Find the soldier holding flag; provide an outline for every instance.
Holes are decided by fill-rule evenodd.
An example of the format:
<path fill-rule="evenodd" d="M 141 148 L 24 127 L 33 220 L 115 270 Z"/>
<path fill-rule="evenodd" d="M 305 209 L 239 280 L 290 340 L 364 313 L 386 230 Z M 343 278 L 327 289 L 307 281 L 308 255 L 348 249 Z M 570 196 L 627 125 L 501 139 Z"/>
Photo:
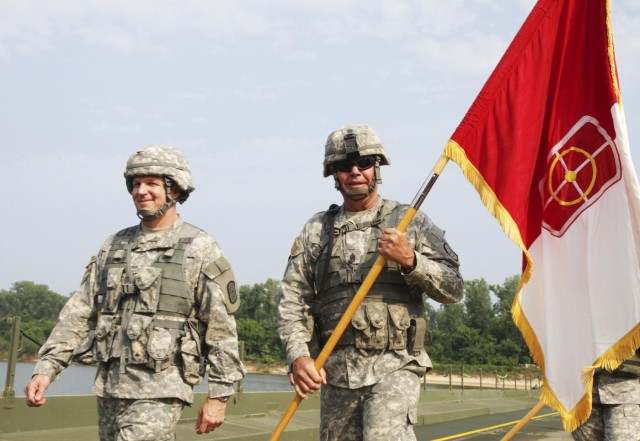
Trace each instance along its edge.
<path fill-rule="evenodd" d="M 324 176 L 333 175 L 336 188 L 343 196 L 343 204 L 314 215 L 306 224 L 294 243 L 282 283 L 278 306 L 280 335 L 286 352 L 291 383 L 302 400 L 322 387 L 320 439 L 325 440 L 360 440 L 415 439 L 412 426 L 416 419 L 420 379 L 432 366 L 424 347 L 426 328 L 422 293 L 441 303 L 459 302 L 463 296 L 463 284 L 457 256 L 445 240 L 444 233 L 424 213 L 418 212 L 406 233 L 399 232 L 395 227 L 407 209 L 406 205 L 383 199 L 378 193 L 378 185 L 381 181 L 380 166 L 389 164 L 389 158 L 375 131 L 367 125 L 349 125 L 333 131 L 328 137 L 325 148 Z M 379 254 L 388 261 L 351 321 L 335 349 L 318 373 L 313 363 L 319 346 L 327 341 Z"/>

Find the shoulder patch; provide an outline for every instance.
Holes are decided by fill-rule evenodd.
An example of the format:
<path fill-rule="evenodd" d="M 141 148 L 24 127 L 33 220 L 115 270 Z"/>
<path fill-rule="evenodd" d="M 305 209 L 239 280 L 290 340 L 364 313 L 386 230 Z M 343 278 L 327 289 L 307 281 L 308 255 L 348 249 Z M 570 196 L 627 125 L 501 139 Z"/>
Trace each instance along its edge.
<path fill-rule="evenodd" d="M 227 287 L 227 291 L 230 303 L 235 305 L 238 301 L 238 296 L 236 288 L 236 284 L 234 280 L 228 282 Z"/>
<path fill-rule="evenodd" d="M 231 266 L 224 256 L 221 256 L 202 270 L 203 274 L 217 283 L 222 293 L 223 299 L 228 313 L 232 314 L 239 308 L 240 304 L 239 294 L 237 288 L 237 284 Z"/>
<path fill-rule="evenodd" d="M 443 246 L 444 250 L 447 254 L 448 255 L 456 261 L 458 261 L 458 256 L 451 248 L 447 242 L 444 242 Z"/>
<path fill-rule="evenodd" d="M 90 260 L 86 266 L 85 265 L 85 270 L 82 277 L 82 283 L 84 283 L 90 276 L 96 265 L 97 261 L 96 257 L 95 256 L 91 256 Z"/>
<path fill-rule="evenodd" d="M 302 247 L 300 242 L 299 237 L 296 237 L 290 251 L 290 256 L 294 256 L 294 255 L 298 254 Z"/>
<path fill-rule="evenodd" d="M 88 270 L 91 266 L 92 264 L 96 262 L 96 258 L 95 256 L 91 256 L 90 260 L 86 266 L 84 268 Z"/>

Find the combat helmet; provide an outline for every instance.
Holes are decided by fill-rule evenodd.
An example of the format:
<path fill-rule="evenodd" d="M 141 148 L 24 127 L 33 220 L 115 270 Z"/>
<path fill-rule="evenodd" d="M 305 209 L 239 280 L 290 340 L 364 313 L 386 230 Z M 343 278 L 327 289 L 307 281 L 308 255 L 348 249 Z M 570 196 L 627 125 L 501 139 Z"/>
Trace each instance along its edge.
<path fill-rule="evenodd" d="M 169 146 L 153 145 L 138 150 L 129 157 L 124 174 L 128 192 L 133 193 L 133 178 L 139 176 L 159 176 L 164 178 L 167 202 L 155 213 L 138 212 L 138 216 L 144 220 L 156 218 L 162 216 L 166 210 L 177 202 L 184 203 L 195 189 L 192 182 L 191 172 L 187 159 L 178 149 Z M 174 183 L 182 191 L 176 201 L 171 198 L 171 187 Z"/>
<path fill-rule="evenodd" d="M 332 168 L 332 164 L 349 159 L 356 159 L 363 156 L 376 156 L 375 171 L 375 177 L 367 194 L 371 192 L 376 184 L 382 182 L 379 165 L 390 165 L 390 160 L 374 129 L 367 125 L 346 125 L 330 133 L 325 144 L 325 153 L 323 165 L 323 176 L 326 177 L 333 174 L 336 187 L 339 191 L 340 188 L 336 173 Z"/>

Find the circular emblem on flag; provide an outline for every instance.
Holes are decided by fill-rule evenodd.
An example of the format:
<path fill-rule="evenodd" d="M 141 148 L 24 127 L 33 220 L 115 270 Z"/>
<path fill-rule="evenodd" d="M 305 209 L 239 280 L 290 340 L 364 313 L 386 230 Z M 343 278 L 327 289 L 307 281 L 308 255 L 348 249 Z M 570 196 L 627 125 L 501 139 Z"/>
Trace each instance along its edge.
<path fill-rule="evenodd" d="M 617 147 L 607 132 L 594 117 L 584 116 L 574 125 L 558 144 L 551 149 L 547 157 L 547 173 L 539 186 L 543 204 L 542 226 L 552 234 L 560 237 L 582 213 L 596 201 L 604 192 L 621 178 L 620 160 Z"/>
<path fill-rule="evenodd" d="M 548 191 L 558 204 L 565 206 L 570 206 L 584 201 L 589 195 L 593 189 L 597 176 L 597 166 L 594 157 L 585 150 L 574 146 L 565 150 L 554 158 L 551 164 L 548 176 Z M 577 154 L 579 158 L 574 158 L 571 162 L 564 159 L 569 155 L 574 155 Z M 570 190 L 563 193 L 562 189 L 566 185 Z M 560 197 L 574 197 L 569 200 L 563 199 Z M 584 161 L 579 160 L 581 155 L 584 159 Z M 573 169 L 569 168 L 569 164 L 573 165 Z M 575 191 L 571 191 L 573 186 Z M 582 187 L 586 184 L 586 188 Z"/>

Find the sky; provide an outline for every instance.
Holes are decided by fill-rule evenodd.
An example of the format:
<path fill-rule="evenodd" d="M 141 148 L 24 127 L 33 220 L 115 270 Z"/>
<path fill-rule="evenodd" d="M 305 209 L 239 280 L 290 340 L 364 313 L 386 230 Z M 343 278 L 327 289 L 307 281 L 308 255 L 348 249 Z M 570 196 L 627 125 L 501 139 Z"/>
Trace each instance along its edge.
<path fill-rule="evenodd" d="M 0 226 L 4 234 L 0 256 L 0 289 L 9 289 L 17 281 L 30 280 L 66 296 L 78 287 L 85 266 L 107 236 L 138 221 L 122 175 L 128 156 L 138 148 L 153 144 L 173 145 L 184 152 L 191 165 L 196 190 L 179 210 L 183 218 L 214 235 L 228 258 L 241 285 L 250 285 L 282 277 L 293 240 L 310 216 L 342 200 L 331 179 L 321 177 L 325 141 L 330 131 L 347 124 L 369 124 L 377 131 L 392 163 L 381 169 L 383 181 L 378 191 L 386 198 L 410 203 L 435 164 L 447 142 L 533 6 L 533 0 L 312 0 L 226 1 L 109 0 L 0 0 L 0 126 L 2 153 L 0 176 L 5 201 Z M 449 163 L 421 208 L 445 231 L 447 240 L 460 257 L 462 276 L 467 280 L 482 278 L 495 285 L 521 272 L 521 251 L 506 237 L 455 163 Z M 620 82 L 633 159 L 640 162 L 640 1 L 611 0 L 612 22 Z"/>

